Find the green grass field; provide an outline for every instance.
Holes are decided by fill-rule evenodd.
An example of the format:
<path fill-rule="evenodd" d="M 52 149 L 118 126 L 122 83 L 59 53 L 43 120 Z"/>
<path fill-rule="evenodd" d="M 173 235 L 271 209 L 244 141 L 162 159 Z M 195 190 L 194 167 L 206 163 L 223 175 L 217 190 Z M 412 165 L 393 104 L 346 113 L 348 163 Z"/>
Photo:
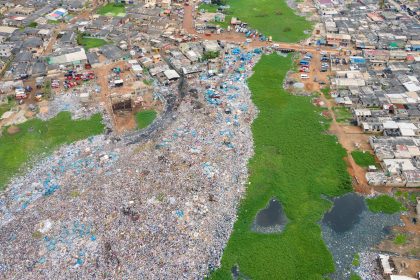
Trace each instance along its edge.
<path fill-rule="evenodd" d="M 399 212 L 405 210 L 404 206 L 398 201 L 392 197 L 391 197 L 387 195 L 381 195 L 374 198 L 370 198 L 366 199 L 367 204 L 370 211 L 376 213 L 383 212 L 381 213 L 391 214 Z"/>
<path fill-rule="evenodd" d="M 71 116 L 69 112 L 62 112 L 54 118 L 45 122 L 38 119 L 32 119 L 18 126 L 21 132 L 11 135 L 4 131 L 0 139 L 0 190 L 3 190 L 4 186 L 23 164 L 27 162 L 32 156 L 36 156 L 42 153 L 50 153 L 56 148 L 63 144 L 67 144 L 82 139 L 87 138 L 88 136 L 100 134 L 104 129 L 101 115 L 97 114 L 93 116 L 88 120 L 71 120 Z"/>
<path fill-rule="evenodd" d="M 312 29 L 312 24 L 303 17 L 297 16 L 292 9 L 288 7 L 285 0 L 227 0 L 227 4 L 231 6 L 228 13 L 239 18 L 240 20 L 248 23 L 251 27 L 268 36 L 272 36 L 274 41 L 291 42 L 296 42 L 308 37 L 309 35 L 304 34 L 304 31 Z"/>
<path fill-rule="evenodd" d="M 146 127 L 151 124 L 156 117 L 157 116 L 157 112 L 153 110 L 145 110 L 138 112 L 136 115 L 136 120 L 138 129 L 141 129 Z"/>
<path fill-rule="evenodd" d="M 102 39 L 96 38 L 83 37 L 80 41 L 81 45 L 87 50 L 91 49 L 92 48 L 97 48 L 107 44 L 109 43 L 107 41 Z"/>
<path fill-rule="evenodd" d="M 222 267 L 211 274 L 210 279 L 231 279 L 231 268 L 237 264 L 241 272 L 251 279 L 324 279 L 323 275 L 334 271 L 333 258 L 322 239 L 319 221 L 332 204 L 320 196 L 323 194 L 333 197 L 351 191 L 351 183 L 343 159 L 346 155 L 345 151 L 337 142 L 336 137 L 323 133 L 327 127 L 321 124 L 320 109 L 313 106 L 309 98 L 290 95 L 282 87 L 282 82 L 292 65 L 291 57 L 282 57 L 272 54 L 261 59 L 254 69 L 255 73 L 248 81 L 254 103 L 260 111 L 252 126 L 255 154 L 249 163 L 250 183 L 247 187 L 247 192 L 238 210 L 238 218 L 222 258 Z M 279 198 L 290 221 L 282 234 L 260 234 L 250 231 L 256 213 L 265 206 L 271 197 Z"/>
<path fill-rule="evenodd" d="M 97 11 L 98 14 L 108 16 L 124 16 L 126 12 L 124 4 L 119 4 L 109 3 L 99 8 Z"/>
<path fill-rule="evenodd" d="M 376 165 L 375 157 L 370 153 L 368 151 L 364 151 L 356 150 L 351 152 L 352 157 L 356 163 L 357 164 L 362 167 L 367 167 L 370 165 Z"/>

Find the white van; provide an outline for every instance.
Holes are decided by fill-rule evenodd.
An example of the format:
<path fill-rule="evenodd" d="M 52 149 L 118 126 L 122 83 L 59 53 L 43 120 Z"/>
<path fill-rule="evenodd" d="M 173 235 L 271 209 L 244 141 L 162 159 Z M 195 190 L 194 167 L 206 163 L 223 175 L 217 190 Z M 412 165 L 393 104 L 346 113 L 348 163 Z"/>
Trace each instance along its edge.
<path fill-rule="evenodd" d="M 301 79 L 309 79 L 309 76 L 306 74 L 301 74 L 300 77 L 301 75 Z"/>

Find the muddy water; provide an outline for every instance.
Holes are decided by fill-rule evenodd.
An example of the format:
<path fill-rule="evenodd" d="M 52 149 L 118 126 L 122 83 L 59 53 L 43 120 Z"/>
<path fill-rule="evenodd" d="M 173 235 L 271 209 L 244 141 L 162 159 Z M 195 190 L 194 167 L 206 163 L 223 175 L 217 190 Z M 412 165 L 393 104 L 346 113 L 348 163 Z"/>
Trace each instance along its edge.
<path fill-rule="evenodd" d="M 270 233 L 275 232 L 279 232 L 284 229 L 284 227 L 287 223 L 288 219 L 283 210 L 281 203 L 277 199 L 272 198 L 266 208 L 260 210 L 257 214 L 253 224 L 253 230 L 257 232 Z"/>

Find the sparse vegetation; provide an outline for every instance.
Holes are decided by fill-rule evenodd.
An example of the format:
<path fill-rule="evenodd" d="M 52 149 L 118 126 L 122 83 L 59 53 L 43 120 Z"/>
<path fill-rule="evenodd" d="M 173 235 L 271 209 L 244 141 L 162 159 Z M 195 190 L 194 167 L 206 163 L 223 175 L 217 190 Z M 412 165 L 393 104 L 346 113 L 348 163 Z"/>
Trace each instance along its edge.
<path fill-rule="evenodd" d="M 388 214 L 398 213 L 396 212 L 404 211 L 405 209 L 401 203 L 392 197 L 391 197 L 387 195 L 381 195 L 374 198 L 370 198 L 366 199 L 366 200 L 369 210 L 375 213 L 379 213 L 380 212 Z"/>
<path fill-rule="evenodd" d="M 56 25 L 60 24 L 60 21 L 52 20 L 47 20 L 48 25 L 49 24 Z"/>
<path fill-rule="evenodd" d="M 354 272 L 352 272 L 350 276 L 350 280 L 362 280 L 362 279 L 359 275 Z"/>
<path fill-rule="evenodd" d="M 351 191 L 351 184 L 344 160 L 345 151 L 337 142 L 336 137 L 322 133 L 327 128 L 319 122 L 323 119 L 320 115 L 321 109 L 313 106 L 310 97 L 301 97 L 288 94 L 281 86 L 283 80 L 292 63 L 291 56 L 284 57 L 273 55 L 263 56 L 254 69 L 255 73 L 248 81 L 254 103 L 260 111 L 252 126 L 254 140 L 255 154 L 249 163 L 250 182 L 247 188 L 247 193 L 238 210 L 238 217 L 221 261 L 222 266 L 211 275 L 210 279 L 231 279 L 231 268 L 237 263 L 242 273 L 251 279 L 273 279 L 273 275 L 281 275 L 283 279 L 323 279 L 323 275 L 334 272 L 334 265 L 332 256 L 322 240 L 320 227 L 318 223 L 324 212 L 332 205 L 320 195 L 336 196 Z M 250 230 L 255 214 L 265 206 L 271 197 L 277 197 L 283 205 L 285 213 L 290 220 L 282 234 L 256 234 Z"/>
<path fill-rule="evenodd" d="M 28 26 L 34 28 L 38 26 L 38 23 L 34 22 L 31 22 L 31 24 L 30 22 Z"/>
<path fill-rule="evenodd" d="M 42 237 L 42 233 L 39 231 L 35 231 L 34 233 L 33 231 L 32 237 L 35 239 L 41 239 Z"/>
<path fill-rule="evenodd" d="M 203 10 L 207 12 L 213 13 L 217 12 L 218 8 L 218 5 L 212 4 L 201 3 L 198 8 L 199 11 Z"/>
<path fill-rule="evenodd" d="M 7 102 L 0 105 L 0 117 L 6 112 L 10 110 L 13 106 L 13 101 L 12 101 L 8 99 Z"/>
<path fill-rule="evenodd" d="M 0 190 L 2 190 L 10 178 L 15 175 L 19 168 L 33 156 L 36 156 L 42 153 L 49 153 L 62 144 L 68 144 L 75 141 L 86 138 L 89 136 L 100 134 L 103 130 L 102 117 L 98 113 L 87 120 L 72 120 L 69 112 L 62 112 L 52 119 L 48 121 L 42 121 L 39 119 L 32 119 L 18 126 L 20 131 L 12 135 L 5 133 L 0 137 Z"/>
<path fill-rule="evenodd" d="M 338 107 L 334 107 L 333 109 L 336 119 L 337 122 L 347 122 L 352 119 L 352 115 L 348 108 L 340 106 L 336 106 Z"/>
<path fill-rule="evenodd" d="M 50 99 L 52 94 L 51 81 L 52 80 L 47 80 L 44 84 L 43 92 L 46 99 Z"/>
<path fill-rule="evenodd" d="M 99 8 L 97 11 L 98 14 L 108 16 L 115 16 L 124 15 L 126 11 L 125 10 L 125 5 L 123 4 L 113 3 L 109 3 Z"/>
<path fill-rule="evenodd" d="M 360 257 L 358 253 L 356 253 L 353 258 L 352 265 L 356 267 L 358 267 L 360 264 Z"/>
<path fill-rule="evenodd" d="M 208 52 L 204 52 L 203 55 L 203 60 L 207 60 L 217 58 L 219 56 L 219 52 L 206 51 Z"/>
<path fill-rule="evenodd" d="M 399 245 L 403 245 L 407 243 L 407 236 L 404 234 L 398 234 L 394 239 L 394 244 Z"/>
<path fill-rule="evenodd" d="M 331 99 L 331 93 L 330 95 L 331 90 L 330 87 L 325 87 L 321 89 L 321 92 L 324 94 L 325 98 L 330 99 Z"/>

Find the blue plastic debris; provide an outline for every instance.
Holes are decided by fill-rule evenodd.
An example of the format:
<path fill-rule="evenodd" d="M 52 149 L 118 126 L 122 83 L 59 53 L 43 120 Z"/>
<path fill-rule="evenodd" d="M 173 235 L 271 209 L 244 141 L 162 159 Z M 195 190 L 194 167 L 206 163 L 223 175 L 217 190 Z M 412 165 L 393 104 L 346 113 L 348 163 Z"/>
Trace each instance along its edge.
<path fill-rule="evenodd" d="M 232 50 L 232 54 L 235 55 L 241 54 L 239 53 L 241 52 L 239 48 L 235 48 Z"/>
<path fill-rule="evenodd" d="M 220 105 L 222 102 L 220 98 L 222 97 L 215 91 L 211 89 L 208 89 L 205 93 L 205 98 L 208 103 L 212 105 Z"/>
<path fill-rule="evenodd" d="M 182 218 L 184 215 L 184 214 L 183 210 L 176 210 L 175 213 L 176 214 L 178 218 Z"/>

